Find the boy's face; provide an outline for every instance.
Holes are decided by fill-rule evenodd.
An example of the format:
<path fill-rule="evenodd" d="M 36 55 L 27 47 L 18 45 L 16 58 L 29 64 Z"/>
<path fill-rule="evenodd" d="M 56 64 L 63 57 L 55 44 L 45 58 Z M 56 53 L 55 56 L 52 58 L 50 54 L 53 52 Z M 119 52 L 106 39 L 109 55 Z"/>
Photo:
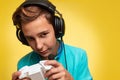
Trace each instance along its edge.
<path fill-rule="evenodd" d="M 49 54 L 56 54 L 59 44 L 58 43 L 56 40 L 55 34 L 54 31 L 52 24 L 49 23 L 46 19 L 44 15 L 43 15 L 39 17 L 35 20 L 29 23 L 22 25 L 22 30 L 26 39 L 33 50 L 37 52 L 39 54 L 46 59 L 48 58 Z"/>

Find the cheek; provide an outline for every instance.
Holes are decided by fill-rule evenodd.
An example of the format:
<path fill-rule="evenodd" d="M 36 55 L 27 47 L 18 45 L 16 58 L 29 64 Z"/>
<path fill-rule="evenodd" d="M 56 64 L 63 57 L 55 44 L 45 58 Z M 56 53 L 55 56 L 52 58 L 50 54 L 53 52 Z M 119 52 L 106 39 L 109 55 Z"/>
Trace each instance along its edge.
<path fill-rule="evenodd" d="M 29 43 L 29 45 L 34 51 L 35 49 L 35 44 L 33 43 Z"/>
<path fill-rule="evenodd" d="M 53 35 L 52 35 L 48 38 L 47 43 L 51 45 L 55 45 L 56 43 L 56 37 Z"/>
<path fill-rule="evenodd" d="M 35 43 L 36 45 L 35 41 L 29 41 L 27 40 L 28 43 L 30 47 L 31 47 L 34 51 L 36 47 L 34 46 L 36 46 Z"/>

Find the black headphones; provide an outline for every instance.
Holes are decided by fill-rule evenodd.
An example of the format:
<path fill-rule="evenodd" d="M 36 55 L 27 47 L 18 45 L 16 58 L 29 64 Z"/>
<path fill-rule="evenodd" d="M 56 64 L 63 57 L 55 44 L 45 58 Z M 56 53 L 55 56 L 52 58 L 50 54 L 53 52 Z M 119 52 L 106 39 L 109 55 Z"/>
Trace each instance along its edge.
<path fill-rule="evenodd" d="M 65 32 L 65 25 L 63 17 L 62 19 L 62 14 L 58 11 L 57 11 L 55 6 L 50 2 L 47 0 L 27 0 L 20 5 L 23 7 L 31 5 L 36 5 L 41 7 L 47 10 L 52 13 L 54 13 L 54 26 L 53 24 L 54 29 L 56 38 L 62 38 L 64 36 Z M 17 27 L 16 33 L 18 40 L 22 42 L 24 44 L 29 46 L 28 42 L 27 41 L 24 36 L 23 32 L 21 30 L 21 28 L 20 30 L 17 26 L 16 29 Z M 60 15 L 59 16 L 55 15 L 56 14 Z"/>

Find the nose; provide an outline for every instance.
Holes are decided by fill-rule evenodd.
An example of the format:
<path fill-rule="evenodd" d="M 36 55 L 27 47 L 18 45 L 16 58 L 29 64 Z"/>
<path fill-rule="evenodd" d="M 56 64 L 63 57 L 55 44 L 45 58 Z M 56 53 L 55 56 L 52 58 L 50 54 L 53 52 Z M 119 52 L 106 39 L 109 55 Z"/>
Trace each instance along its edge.
<path fill-rule="evenodd" d="M 43 41 L 39 39 L 36 39 L 36 49 L 38 50 L 42 50 L 43 48 Z"/>

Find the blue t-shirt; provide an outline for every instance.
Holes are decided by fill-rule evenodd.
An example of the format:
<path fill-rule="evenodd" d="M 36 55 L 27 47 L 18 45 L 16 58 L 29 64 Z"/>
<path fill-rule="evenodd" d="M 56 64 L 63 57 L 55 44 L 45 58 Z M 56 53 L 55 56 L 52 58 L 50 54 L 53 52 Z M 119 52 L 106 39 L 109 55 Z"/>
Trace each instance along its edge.
<path fill-rule="evenodd" d="M 83 49 L 75 47 L 65 44 L 61 43 L 59 48 L 58 51 L 56 58 L 55 56 L 55 60 L 56 60 L 62 64 L 67 71 L 71 74 L 74 79 L 75 80 L 92 80 L 92 77 L 89 70 L 88 65 L 87 57 L 86 53 Z M 37 53 L 33 51 L 31 52 L 20 59 L 17 66 L 18 70 L 24 66 L 28 65 L 26 66 L 28 66 L 38 63 L 41 59 L 40 55 Z"/>

